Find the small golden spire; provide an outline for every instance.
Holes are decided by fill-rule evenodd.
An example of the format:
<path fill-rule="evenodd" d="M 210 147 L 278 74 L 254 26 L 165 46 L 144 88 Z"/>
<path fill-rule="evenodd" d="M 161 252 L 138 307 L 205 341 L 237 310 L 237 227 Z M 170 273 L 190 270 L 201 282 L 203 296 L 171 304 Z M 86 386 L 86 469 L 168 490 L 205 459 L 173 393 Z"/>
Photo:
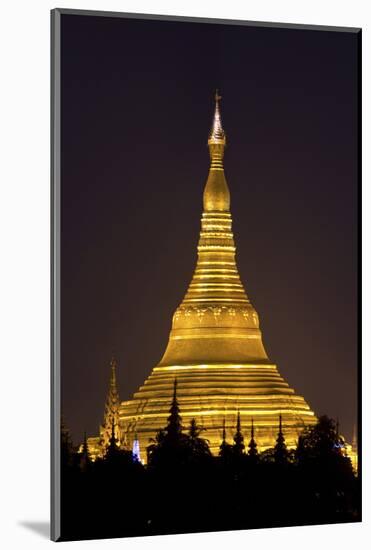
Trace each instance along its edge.
<path fill-rule="evenodd" d="M 114 356 L 113 356 L 110 363 L 111 368 L 111 372 L 110 385 L 116 389 L 116 372 L 117 362 Z"/>
<path fill-rule="evenodd" d="M 224 174 L 223 160 L 226 143 L 226 137 L 222 125 L 219 106 L 220 96 L 218 90 L 216 90 L 215 97 L 215 110 L 212 128 L 209 135 L 208 144 L 211 162 L 208 178 L 205 186 L 203 199 L 204 211 L 218 211 L 229 212 L 230 206 L 230 196 L 228 186 Z"/>
<path fill-rule="evenodd" d="M 221 144 L 226 145 L 225 133 L 222 126 L 220 111 L 219 103 L 222 97 L 219 93 L 217 88 L 215 95 L 215 109 L 212 127 L 209 138 L 208 143 L 211 144 Z"/>

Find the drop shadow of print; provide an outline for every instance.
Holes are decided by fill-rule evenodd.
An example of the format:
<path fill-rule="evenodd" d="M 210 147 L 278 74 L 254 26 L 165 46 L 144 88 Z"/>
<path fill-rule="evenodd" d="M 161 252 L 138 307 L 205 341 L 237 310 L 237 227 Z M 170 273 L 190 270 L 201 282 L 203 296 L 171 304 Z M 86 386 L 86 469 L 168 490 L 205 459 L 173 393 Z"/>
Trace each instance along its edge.
<path fill-rule="evenodd" d="M 44 521 L 27 521 L 23 520 L 18 522 L 18 525 L 30 530 L 39 535 L 40 537 L 49 539 L 50 537 L 50 522 L 48 521 L 42 522 Z"/>

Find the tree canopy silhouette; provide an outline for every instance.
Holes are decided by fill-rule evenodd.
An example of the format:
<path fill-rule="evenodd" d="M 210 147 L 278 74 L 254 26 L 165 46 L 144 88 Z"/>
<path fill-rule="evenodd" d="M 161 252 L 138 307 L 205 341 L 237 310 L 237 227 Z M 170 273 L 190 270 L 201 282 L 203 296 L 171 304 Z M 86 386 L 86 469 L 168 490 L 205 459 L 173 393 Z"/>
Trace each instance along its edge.
<path fill-rule="evenodd" d="M 61 500 L 63 540 L 204 531 L 356 521 L 360 521 L 360 486 L 345 451 L 336 423 L 326 416 L 320 417 L 316 425 L 304 430 L 300 438 L 292 460 L 293 450 L 287 449 L 281 417 L 275 446 L 260 453 L 252 418 L 250 438 L 246 453 L 239 412 L 232 443 L 227 443 L 226 426 L 224 421 L 219 456 L 212 456 L 207 439 L 202 437 L 204 430 L 193 417 L 187 427 L 183 427 L 175 380 L 173 395 L 166 424 L 156 435 L 147 448 L 148 461 L 146 467 L 134 459 L 132 452 L 119 446 L 113 420 L 111 428 L 111 435 L 104 457 L 91 461 L 86 434 L 79 452 L 73 445 L 66 425 L 61 426 L 62 493 Z"/>

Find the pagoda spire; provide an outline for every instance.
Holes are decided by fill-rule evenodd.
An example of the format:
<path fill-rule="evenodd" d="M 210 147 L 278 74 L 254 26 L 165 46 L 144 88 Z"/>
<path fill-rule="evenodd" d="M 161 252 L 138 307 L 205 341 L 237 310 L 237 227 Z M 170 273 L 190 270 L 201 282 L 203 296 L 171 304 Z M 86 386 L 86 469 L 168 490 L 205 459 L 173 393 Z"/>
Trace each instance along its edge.
<path fill-rule="evenodd" d="M 223 158 L 226 141 L 221 119 L 220 104 L 220 96 L 218 92 L 215 96 L 215 110 L 208 142 L 211 161 L 203 196 L 203 209 L 200 234 L 197 250 L 197 263 L 191 282 L 184 298 L 174 314 L 172 327 L 167 348 L 159 366 L 183 364 L 206 364 L 213 362 L 228 364 L 250 362 L 269 363 L 261 338 L 258 315 L 249 300 L 241 280 L 236 263 L 236 248 L 232 228 L 232 218 L 230 210 L 230 195 L 223 168 Z"/>
<path fill-rule="evenodd" d="M 279 428 L 275 446 L 274 451 L 275 462 L 278 464 L 285 464 L 288 459 L 288 453 L 286 444 L 285 439 L 282 428 L 282 416 L 280 413 L 279 418 Z"/>
<path fill-rule="evenodd" d="M 117 361 L 113 356 L 110 363 L 111 370 L 110 375 L 109 388 L 106 400 L 104 418 L 100 431 L 101 448 L 104 454 L 110 442 L 113 428 L 115 439 L 120 443 L 121 436 L 119 424 L 119 412 L 120 402 L 116 377 Z"/>
<path fill-rule="evenodd" d="M 110 385 L 110 386 L 112 390 L 117 392 L 117 388 L 116 373 L 117 363 L 115 358 L 113 356 L 110 363 L 111 368 Z"/>
<path fill-rule="evenodd" d="M 181 363 L 188 364 L 207 364 L 211 361 L 233 363 L 256 361 L 270 363 L 262 343 L 258 315 L 249 300 L 239 275 L 236 263 L 236 250 L 232 228 L 232 217 L 230 211 L 230 195 L 223 168 L 223 158 L 226 141 L 220 113 L 220 96 L 218 92 L 215 97 L 215 109 L 212 127 L 208 141 L 211 162 L 203 196 L 203 210 L 200 235 L 197 250 L 197 262 L 193 277 L 183 300 L 175 312 L 167 349 L 159 365 L 164 366 Z M 221 332 L 216 336 L 214 332 Z"/>
<path fill-rule="evenodd" d="M 204 191 L 203 200 L 204 212 L 225 212 L 229 213 L 230 209 L 230 195 L 224 172 L 223 160 L 226 143 L 225 133 L 222 125 L 220 107 L 219 105 L 221 97 L 216 90 L 215 99 L 215 108 L 212 125 L 208 140 L 208 144 L 211 162 L 207 182 Z"/>
<path fill-rule="evenodd" d="M 248 445 L 249 449 L 248 454 L 251 458 L 256 458 L 258 454 L 256 440 L 255 442 L 254 435 L 254 422 L 252 417 L 251 422 L 251 436 L 250 441 Z"/>
<path fill-rule="evenodd" d="M 222 126 L 221 116 L 220 111 L 219 103 L 222 98 L 219 94 L 218 90 L 216 90 L 215 95 L 215 108 L 213 121 L 211 131 L 209 136 L 208 145 L 215 144 L 221 144 L 226 145 L 226 139 L 224 130 Z"/>
<path fill-rule="evenodd" d="M 168 420 L 167 429 L 166 427 L 168 437 L 172 439 L 178 439 L 182 431 L 181 419 L 179 406 L 177 398 L 177 380 L 175 377 L 173 388 L 173 396 L 171 406 L 169 411 L 170 413 Z"/>
<path fill-rule="evenodd" d="M 234 446 L 233 446 L 235 453 L 239 455 L 244 453 L 244 449 L 245 447 L 244 442 L 244 438 L 241 429 L 240 411 L 238 411 L 237 415 L 236 432 L 233 439 L 234 439 Z"/>

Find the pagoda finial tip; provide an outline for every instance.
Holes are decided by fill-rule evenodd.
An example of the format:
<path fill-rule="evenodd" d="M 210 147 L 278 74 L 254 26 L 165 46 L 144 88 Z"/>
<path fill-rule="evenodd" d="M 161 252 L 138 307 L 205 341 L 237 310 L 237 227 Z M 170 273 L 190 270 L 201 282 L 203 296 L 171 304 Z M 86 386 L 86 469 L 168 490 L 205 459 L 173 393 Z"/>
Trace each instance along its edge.
<path fill-rule="evenodd" d="M 219 90 L 216 88 L 214 99 L 215 97 L 215 110 L 213 119 L 212 128 L 209 137 L 209 144 L 214 143 L 219 143 L 225 145 L 225 134 L 222 125 L 219 104 L 220 100 L 222 96 L 219 94 Z"/>

